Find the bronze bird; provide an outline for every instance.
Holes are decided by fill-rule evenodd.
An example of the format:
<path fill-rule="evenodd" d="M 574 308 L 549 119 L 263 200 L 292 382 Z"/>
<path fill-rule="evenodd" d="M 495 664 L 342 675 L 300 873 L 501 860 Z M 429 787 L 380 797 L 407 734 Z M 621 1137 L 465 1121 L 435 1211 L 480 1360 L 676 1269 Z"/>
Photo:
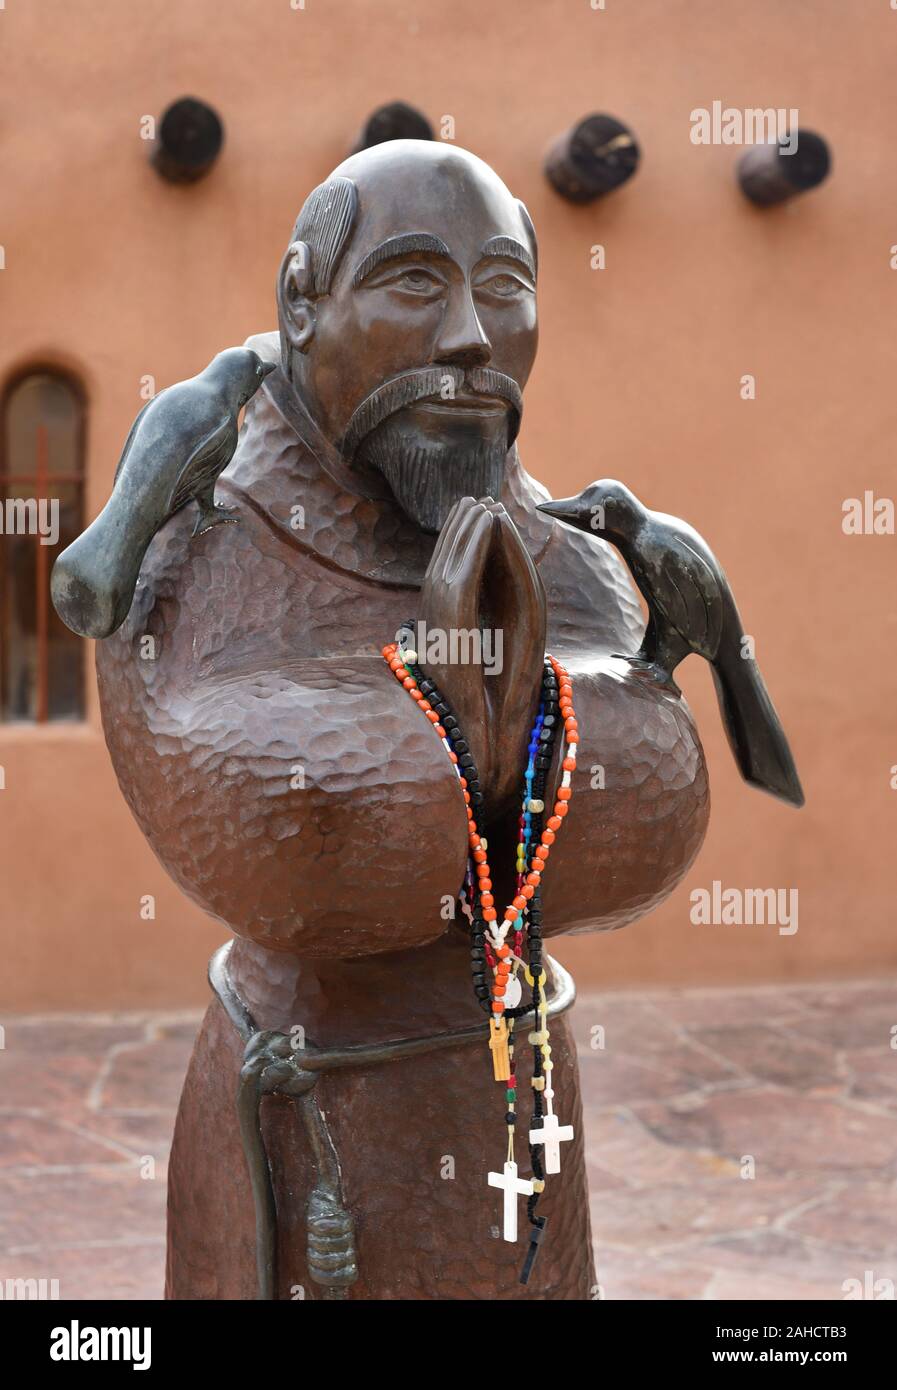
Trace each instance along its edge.
<path fill-rule="evenodd" d="M 60 554 L 52 571 L 51 590 L 54 606 L 66 625 L 85 637 L 106 638 L 117 629 L 128 615 L 144 555 L 155 535 L 167 519 L 193 498 L 200 507 L 193 536 L 221 523 L 236 520 L 234 513 L 213 503 L 216 479 L 232 459 L 238 442 L 238 414 L 273 367 L 248 348 L 222 350 L 199 375 L 163 390 L 146 405 L 132 425 L 116 471 L 112 493 L 102 512 L 75 542 Z"/>
<path fill-rule="evenodd" d="M 724 570 L 702 537 L 681 519 L 645 508 L 625 484 L 609 479 L 593 483 L 577 496 L 540 504 L 539 511 L 613 543 L 620 551 L 649 607 L 649 622 L 637 658 L 651 665 L 663 680 L 670 680 L 678 664 L 693 651 L 710 663 L 724 724 L 735 758 L 746 781 L 798 807 L 804 804 L 804 796 L 786 737 L 754 657 L 745 653 L 743 625 Z"/>

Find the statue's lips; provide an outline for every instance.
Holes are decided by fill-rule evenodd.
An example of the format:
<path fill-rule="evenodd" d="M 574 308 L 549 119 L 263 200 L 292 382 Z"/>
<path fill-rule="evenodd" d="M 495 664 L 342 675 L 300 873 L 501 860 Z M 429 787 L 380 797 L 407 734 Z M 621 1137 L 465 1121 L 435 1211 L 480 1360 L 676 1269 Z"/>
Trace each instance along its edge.
<path fill-rule="evenodd" d="M 407 407 L 408 411 L 422 410 L 438 414 L 455 415 L 491 416 L 507 414 L 509 403 L 497 397 L 479 396 L 470 395 L 438 400 L 420 400 Z"/>

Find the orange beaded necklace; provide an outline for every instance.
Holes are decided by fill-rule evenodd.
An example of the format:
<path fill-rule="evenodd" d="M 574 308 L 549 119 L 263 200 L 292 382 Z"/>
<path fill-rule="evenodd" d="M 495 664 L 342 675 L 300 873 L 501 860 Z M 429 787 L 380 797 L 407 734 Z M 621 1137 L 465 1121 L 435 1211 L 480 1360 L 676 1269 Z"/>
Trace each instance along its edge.
<path fill-rule="evenodd" d="M 393 642 L 381 650 L 387 664 L 436 729 L 460 780 L 467 818 L 469 857 L 467 898 L 461 897 L 471 921 L 476 995 L 489 1013 L 489 1042 L 495 1078 L 507 1086 L 508 1152 L 502 1173 L 489 1173 L 488 1182 L 504 1192 L 504 1238 L 517 1241 L 517 1196 L 527 1195 L 531 1242 L 520 1281 L 527 1283 L 547 1220 L 534 1211 L 545 1185 L 544 1174 L 560 1171 L 560 1142 L 574 1138 L 572 1126 L 561 1126 L 553 1110 L 552 1064 L 541 961 L 541 916 L 540 887 L 550 853 L 569 807 L 579 736 L 569 673 L 554 656 L 547 655 L 542 700 L 529 748 L 517 864 L 517 891 L 499 921 L 485 839 L 474 816 L 474 794 L 482 805 L 477 775 L 469 747 L 447 702 L 417 664 L 417 655 L 406 642 Z M 519 1179 L 514 1158 L 517 1089 L 513 1070 L 514 1020 L 534 1009 L 537 1023 L 528 1040 L 533 1045 L 533 1121 L 528 1134 L 533 1179 Z M 553 811 L 542 826 L 545 802 L 532 791 L 541 789 L 552 760 L 549 754 L 558 732 L 563 732 L 565 747 Z M 531 1005 L 516 1008 L 520 992 L 518 971 L 534 991 Z M 522 957 L 524 929 L 529 928 L 530 965 Z M 515 1005 L 507 1007 L 508 991 L 513 985 Z M 513 929 L 514 948 L 506 940 Z M 491 986 L 484 983 L 491 967 Z"/>

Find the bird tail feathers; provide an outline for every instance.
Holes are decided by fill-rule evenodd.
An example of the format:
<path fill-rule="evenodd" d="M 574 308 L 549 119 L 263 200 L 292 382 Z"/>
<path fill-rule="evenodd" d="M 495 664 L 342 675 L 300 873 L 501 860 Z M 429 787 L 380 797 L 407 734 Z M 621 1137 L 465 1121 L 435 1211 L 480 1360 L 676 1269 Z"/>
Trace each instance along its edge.
<path fill-rule="evenodd" d="M 721 657 L 711 666 L 723 720 L 732 750 L 745 781 L 797 807 L 803 806 L 805 798 L 787 739 L 757 664 L 753 659 L 742 658 L 739 651 L 725 658 Z"/>

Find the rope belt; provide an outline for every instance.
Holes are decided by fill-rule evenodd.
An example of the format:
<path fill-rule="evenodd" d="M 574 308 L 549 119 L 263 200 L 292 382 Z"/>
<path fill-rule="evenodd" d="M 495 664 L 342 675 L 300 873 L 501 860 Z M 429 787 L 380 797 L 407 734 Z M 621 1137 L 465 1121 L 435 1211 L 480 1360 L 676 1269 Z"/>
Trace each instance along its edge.
<path fill-rule="evenodd" d="M 345 1299 L 349 1288 L 358 1278 L 353 1218 L 344 1206 L 339 1155 L 313 1091 L 321 1072 L 346 1067 L 371 1065 L 456 1046 L 485 1042 L 482 1021 L 449 1033 L 331 1049 L 297 1048 L 289 1035 L 258 1029 L 249 1009 L 232 985 L 227 966 L 234 942 L 229 941 L 211 957 L 208 974 L 211 987 L 243 1041 L 244 1051 L 236 1101 L 243 1148 L 255 1205 L 258 1300 L 276 1300 L 277 1274 L 277 1211 L 270 1166 L 261 1127 L 260 1111 L 262 1096 L 275 1094 L 297 1100 L 318 1176 L 307 1206 L 307 1251 L 310 1276 L 323 1289 L 324 1299 Z M 554 958 L 544 957 L 556 989 L 549 1001 L 548 1016 L 558 1015 L 571 1007 L 576 997 L 573 978 Z"/>

